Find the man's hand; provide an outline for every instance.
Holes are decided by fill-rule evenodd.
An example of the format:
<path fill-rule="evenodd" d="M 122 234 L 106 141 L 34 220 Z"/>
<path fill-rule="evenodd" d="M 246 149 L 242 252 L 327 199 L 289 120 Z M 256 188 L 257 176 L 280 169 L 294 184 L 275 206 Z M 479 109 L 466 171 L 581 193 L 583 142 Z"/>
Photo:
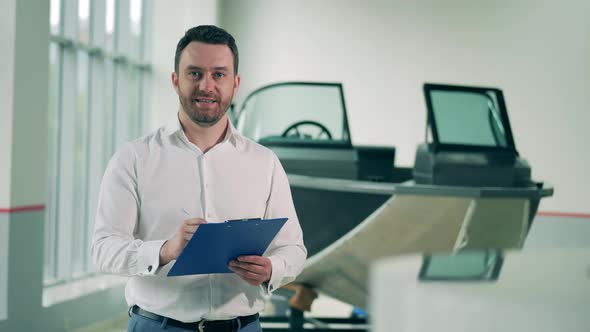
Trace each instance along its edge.
<path fill-rule="evenodd" d="M 173 238 L 166 241 L 160 250 L 160 266 L 164 265 L 177 258 L 190 240 L 193 236 L 195 232 L 199 225 L 207 223 L 207 221 L 201 218 L 192 218 L 184 221 L 177 230 Z"/>
<path fill-rule="evenodd" d="M 269 258 L 260 256 L 241 256 L 229 263 L 229 269 L 235 273 L 251 285 L 258 286 L 264 282 L 269 281 L 272 273 L 272 266 Z"/>

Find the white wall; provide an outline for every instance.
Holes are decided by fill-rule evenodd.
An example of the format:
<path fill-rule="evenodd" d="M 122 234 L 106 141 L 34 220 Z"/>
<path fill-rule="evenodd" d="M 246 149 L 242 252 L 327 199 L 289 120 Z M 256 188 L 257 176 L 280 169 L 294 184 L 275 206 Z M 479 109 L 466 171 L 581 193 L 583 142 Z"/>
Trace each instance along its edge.
<path fill-rule="evenodd" d="M 9 45 L 4 52 L 0 52 L 0 209 L 5 208 L 10 208 L 11 163 L 12 147 L 12 126 L 14 70 L 14 54 L 13 49 L 15 33 L 15 25 L 16 3 L 13 1 L 0 1 L 0 45 Z M 9 221 L 8 214 L 4 214 L 0 211 L 0 321 L 7 319 L 8 276 L 9 238 Z"/>
<path fill-rule="evenodd" d="M 184 35 L 185 31 L 194 26 L 206 24 L 217 24 L 217 0 L 177 0 L 171 1 L 156 0 L 153 5 L 152 32 L 152 38 L 150 42 L 150 55 L 153 67 L 152 76 L 151 95 L 148 100 L 152 115 L 147 124 L 148 131 L 154 130 L 167 122 L 177 112 L 179 103 L 171 82 L 171 74 L 174 69 L 174 59 L 176 46 L 180 38 Z"/>
<path fill-rule="evenodd" d="M 585 145 L 590 136 L 584 127 L 590 122 L 590 23 L 590 2 L 583 0 L 547 1 L 526 0 L 514 1 L 426 0 L 422 1 L 384 0 L 363 1 L 347 0 L 301 1 L 271 0 L 230 1 L 222 0 L 220 4 L 220 22 L 236 37 L 241 57 L 242 88 L 237 97 L 238 103 L 255 88 L 273 82 L 291 80 L 338 81 L 344 83 L 353 145 L 395 145 L 398 149 L 397 164 L 412 166 L 416 144 L 423 140 L 426 114 L 421 87 L 425 81 L 431 82 L 500 87 L 504 91 L 518 151 L 532 164 L 533 178 L 554 184 L 556 190 L 555 197 L 543 201 L 541 210 L 576 212 L 590 212 L 588 188 L 590 181 L 586 171 L 590 166 L 590 156 Z"/>
<path fill-rule="evenodd" d="M 42 246 L 43 223 L 42 212 L 33 212 L 11 213 L 10 208 L 42 204 L 45 200 L 47 157 L 46 139 L 47 135 L 48 73 L 48 49 L 49 3 L 25 1 L 7 0 L 0 4 L 0 44 L 3 48 L 0 57 L 0 239 L 0 330 L 15 330 L 7 328 L 20 319 L 24 329 L 28 329 L 28 325 L 22 322 L 23 307 L 27 308 L 26 314 L 34 316 L 37 312 L 34 302 L 40 297 L 41 282 L 42 262 L 42 250 L 34 251 Z M 19 244 L 25 244 L 24 250 Z"/>
<path fill-rule="evenodd" d="M 10 207 L 10 190 L 11 168 L 12 140 L 13 87 L 14 83 L 14 53 L 12 47 L 0 52 L 0 208 L 6 208 Z M 12 1 L 0 1 L 0 45 L 14 45 L 15 31 L 15 10 L 16 4 Z"/>

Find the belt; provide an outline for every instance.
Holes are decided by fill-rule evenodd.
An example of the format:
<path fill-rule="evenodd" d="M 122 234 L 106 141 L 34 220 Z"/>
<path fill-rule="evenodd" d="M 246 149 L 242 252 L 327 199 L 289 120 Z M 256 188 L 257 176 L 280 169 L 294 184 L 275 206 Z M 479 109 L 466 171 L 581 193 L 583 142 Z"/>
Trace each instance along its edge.
<path fill-rule="evenodd" d="M 238 330 L 238 328 L 242 328 L 252 322 L 256 321 L 259 317 L 259 313 L 247 316 L 243 316 L 228 320 L 215 320 L 209 321 L 203 320 L 196 322 L 187 323 L 176 320 L 155 314 L 142 309 L 135 304 L 129 311 L 145 318 L 160 322 L 167 320 L 166 324 L 172 326 L 187 330 L 203 332 L 234 332 Z"/>

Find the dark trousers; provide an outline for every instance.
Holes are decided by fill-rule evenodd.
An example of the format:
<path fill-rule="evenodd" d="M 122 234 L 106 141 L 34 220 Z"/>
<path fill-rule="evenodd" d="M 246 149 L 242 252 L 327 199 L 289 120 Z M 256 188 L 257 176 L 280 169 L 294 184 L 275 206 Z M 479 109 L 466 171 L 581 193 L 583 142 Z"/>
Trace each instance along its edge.
<path fill-rule="evenodd" d="M 158 332 L 162 331 L 173 332 L 184 332 L 191 331 L 184 329 L 173 326 L 167 325 L 166 320 L 160 322 L 144 317 L 138 315 L 132 312 L 128 322 L 128 332 Z M 257 320 L 247 325 L 240 327 L 237 332 L 262 332 L 259 320 Z"/>

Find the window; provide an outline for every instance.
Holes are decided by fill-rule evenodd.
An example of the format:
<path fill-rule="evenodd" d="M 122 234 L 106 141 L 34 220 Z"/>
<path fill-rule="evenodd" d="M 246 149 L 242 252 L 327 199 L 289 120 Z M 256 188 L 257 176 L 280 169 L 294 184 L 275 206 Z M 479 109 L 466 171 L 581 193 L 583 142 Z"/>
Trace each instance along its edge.
<path fill-rule="evenodd" d="M 143 47 L 146 38 L 145 25 L 145 13 L 150 0 L 51 0 L 50 23 L 49 131 L 48 144 L 49 150 L 48 185 L 45 233 L 44 284 L 49 285 L 68 282 L 94 273 L 89 256 L 90 239 L 94 222 L 99 186 L 106 164 L 114 152 L 121 144 L 142 135 L 142 119 L 147 114 L 142 103 L 145 92 L 145 82 L 149 77 L 150 68 Z"/>

